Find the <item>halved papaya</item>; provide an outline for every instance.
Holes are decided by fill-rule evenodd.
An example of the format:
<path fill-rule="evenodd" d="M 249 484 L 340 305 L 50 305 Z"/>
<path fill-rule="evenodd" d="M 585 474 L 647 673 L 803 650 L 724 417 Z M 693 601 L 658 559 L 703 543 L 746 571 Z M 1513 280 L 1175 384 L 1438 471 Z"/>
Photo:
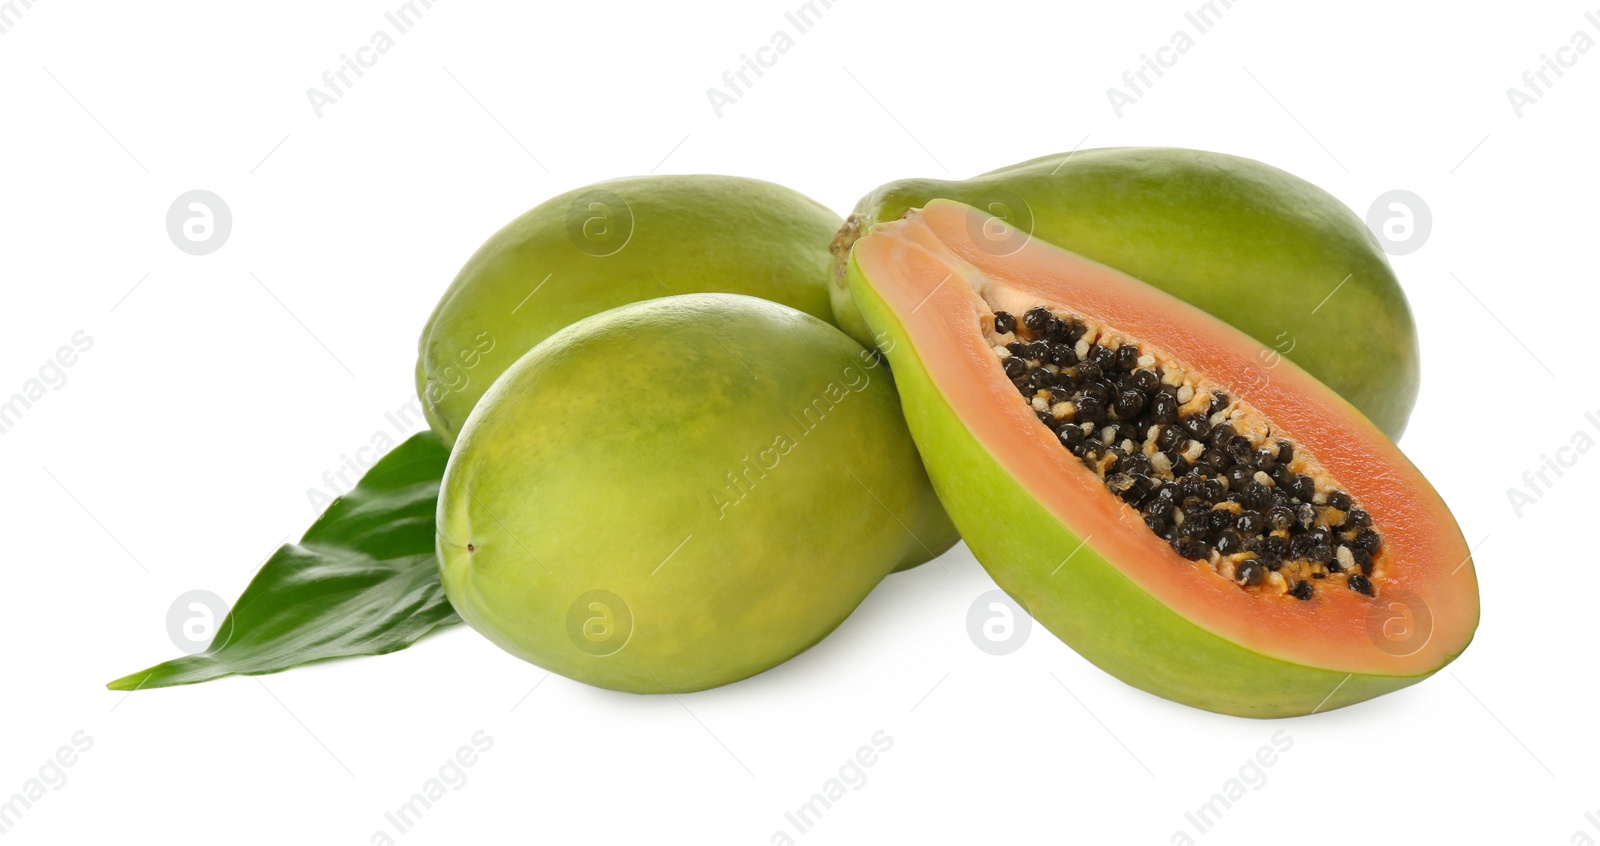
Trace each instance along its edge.
<path fill-rule="evenodd" d="M 1135 687 L 1206 710 L 1255 717 L 1299 715 L 1346 706 L 1415 683 L 1441 669 L 1469 644 L 1478 620 L 1478 589 L 1470 552 L 1448 507 L 1413 464 L 1358 410 L 1291 362 L 1264 354 L 1264 345 L 1210 315 L 1123 273 L 1028 236 L 972 207 L 938 199 L 900 221 L 879 225 L 853 247 L 847 274 L 852 294 L 893 366 L 908 424 L 942 502 L 978 560 L 1040 623 L 1098 666 Z"/>

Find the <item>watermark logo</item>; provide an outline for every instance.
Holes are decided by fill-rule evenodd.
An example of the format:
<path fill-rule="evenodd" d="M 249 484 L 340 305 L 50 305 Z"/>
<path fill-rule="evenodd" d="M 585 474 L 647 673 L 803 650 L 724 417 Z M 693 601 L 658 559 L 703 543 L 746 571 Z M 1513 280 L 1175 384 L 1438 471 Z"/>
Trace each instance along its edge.
<path fill-rule="evenodd" d="M 870 737 L 870 745 L 863 744 L 839 766 L 835 775 L 825 780 L 818 791 L 812 794 L 807 801 L 784 814 L 785 826 L 774 831 L 769 838 L 769 843 L 793 845 L 798 842 L 796 838 L 806 834 L 817 825 L 825 814 L 850 793 L 862 790 L 868 782 L 867 770 L 879 763 L 883 754 L 893 748 L 895 739 L 884 730 L 878 730 Z"/>
<path fill-rule="evenodd" d="M 1600 842 L 1600 812 L 1600 810 L 1594 810 L 1584 812 L 1584 819 L 1593 830 L 1595 834 L 1591 834 L 1586 830 L 1582 829 L 1574 830 L 1568 839 L 1571 846 L 1597 846 Z"/>
<path fill-rule="evenodd" d="M 1554 487 L 1596 444 L 1596 440 L 1587 430 L 1580 428 L 1570 435 L 1567 443 L 1555 449 L 1553 457 L 1548 453 L 1541 453 L 1539 466 L 1522 472 L 1522 488 L 1510 487 L 1506 488 L 1506 496 L 1515 516 L 1521 519 L 1526 509 L 1536 504 L 1552 491 Z M 1600 416 L 1594 411 L 1585 412 L 1585 420 L 1596 432 L 1600 434 Z"/>
<path fill-rule="evenodd" d="M 470 737 L 470 745 L 463 744 L 437 768 L 435 774 L 426 779 L 417 791 L 395 809 L 384 813 L 384 819 L 397 835 L 404 835 L 417 826 L 423 816 L 450 793 L 462 790 L 469 782 L 467 771 L 478 763 L 482 755 L 493 748 L 495 739 L 481 728 Z M 369 836 L 369 843 L 396 843 L 396 839 L 387 829 L 379 828 Z"/>
<path fill-rule="evenodd" d="M 37 375 L 26 380 L 18 391 L 8 397 L 0 397 L 0 435 L 6 434 L 15 427 L 24 415 L 51 392 L 63 389 L 68 382 L 67 370 L 77 363 L 80 355 L 93 347 L 94 339 L 83 330 L 79 330 L 70 337 L 70 344 L 59 347 L 55 354 L 44 362 L 37 371 Z"/>
<path fill-rule="evenodd" d="M 68 782 L 68 770 L 79 763 L 82 755 L 94 747 L 94 738 L 82 729 L 72 735 L 68 745 L 61 745 L 37 770 L 36 774 L 26 779 L 18 790 L 9 796 L 0 795 L 0 835 L 11 833 L 23 816 L 51 793 L 62 790 Z"/>
<path fill-rule="evenodd" d="M 1004 257 L 1016 253 L 1030 240 L 1034 227 L 1034 216 L 1030 205 L 1019 195 L 1009 190 L 995 189 L 973 199 L 969 204 L 986 213 L 986 217 L 968 216 L 968 239 L 981 250 L 991 255 Z"/>
<path fill-rule="evenodd" d="M 228 603 L 219 596 L 207 590 L 191 590 L 177 597 L 169 607 L 166 622 L 169 638 L 176 647 L 187 654 L 193 655 L 207 651 L 230 609 Z"/>
<path fill-rule="evenodd" d="M 34 0 L 6 0 L 6 2 L 0 2 L 0 35 L 8 34 L 10 30 L 14 28 L 23 16 L 26 11 L 31 10 L 34 4 Z"/>
<path fill-rule="evenodd" d="M 472 383 L 472 373 L 497 346 L 497 341 L 488 331 L 481 331 L 475 335 L 469 346 L 457 350 L 454 357 L 438 354 L 426 357 L 426 378 L 424 392 L 428 408 L 436 413 L 441 413 L 440 406 L 450 394 L 465 391 Z"/>
<path fill-rule="evenodd" d="M 754 454 L 747 453 L 735 469 L 725 472 L 719 480 L 720 487 L 710 489 L 710 505 L 718 513 L 718 519 L 726 519 L 731 509 L 747 499 L 768 474 L 832 413 L 848 398 L 865 390 L 870 386 L 872 378 L 871 370 L 883 361 L 876 350 L 862 350 L 859 354 L 861 365 L 853 363 L 841 368 L 840 378 L 831 380 L 813 400 L 798 411 L 789 411 L 789 417 L 799 435 L 791 435 L 789 431 L 780 431 L 771 438 L 770 445 Z"/>
<path fill-rule="evenodd" d="M 1165 73 L 1176 65 L 1181 57 L 1196 46 L 1198 38 L 1209 32 L 1234 5 L 1230 0 L 1210 0 L 1183 15 L 1188 26 L 1174 31 L 1166 44 L 1156 49 L 1153 57 L 1148 53 L 1141 54 L 1139 63 L 1135 68 L 1124 71 L 1121 78 L 1122 86 L 1108 86 L 1106 97 L 1116 117 L 1122 117 L 1125 110 L 1147 95 Z"/>
<path fill-rule="evenodd" d="M 625 200 L 613 192 L 602 189 L 593 189 L 582 192 L 569 206 L 567 217 L 567 231 L 569 239 L 580 251 L 598 258 L 610 256 L 622 250 L 629 242 L 634 231 L 635 220 L 631 208 Z"/>
<path fill-rule="evenodd" d="M 1557 81 L 1596 45 L 1595 37 L 1587 30 L 1579 28 L 1571 34 L 1567 43 L 1555 49 L 1553 57 L 1550 53 L 1541 53 L 1539 65 L 1524 71 L 1521 77 L 1521 86 L 1507 87 L 1506 98 L 1516 118 L 1520 119 L 1528 107 L 1536 104 L 1549 94 Z M 1590 27 L 1600 33 L 1600 16 L 1594 11 L 1586 11 L 1583 16 Z"/>
<path fill-rule="evenodd" d="M 1032 622 L 1031 616 L 1009 595 L 1002 590 L 996 589 L 987 592 L 976 598 L 969 608 L 966 621 L 969 638 L 978 649 L 991 655 L 1004 655 L 1014 653 L 1022 647 L 1031 632 Z"/>
<path fill-rule="evenodd" d="M 761 481 L 765 480 L 769 471 L 775 470 L 783 458 L 795 449 L 796 443 L 785 433 L 780 432 L 774 438 L 770 446 L 753 454 L 747 454 L 737 469 L 728 471 L 724 476 L 725 485 L 719 490 L 711 490 L 711 506 L 717 510 L 719 520 L 727 519 L 730 509 L 744 501 Z"/>
<path fill-rule="evenodd" d="M 772 33 L 767 43 L 756 50 L 753 57 L 746 53 L 741 54 L 739 64 L 723 72 L 720 86 L 713 85 L 706 90 L 706 97 L 716 117 L 720 120 L 726 109 L 736 103 L 754 87 L 755 82 L 776 65 L 781 57 L 795 47 L 799 38 L 811 30 L 826 11 L 832 8 L 835 0 L 811 0 L 784 14 L 786 26 Z"/>
<path fill-rule="evenodd" d="M 593 590 L 579 596 L 568 609 L 567 624 L 568 637 L 579 650 L 596 657 L 604 657 L 617 653 L 627 645 L 633 631 L 633 616 L 630 608 L 620 596 L 605 590 Z"/>
<path fill-rule="evenodd" d="M 1264 744 L 1242 763 L 1234 776 L 1228 777 L 1210 798 L 1193 810 L 1185 812 L 1184 818 L 1189 827 L 1176 829 L 1169 838 L 1169 843 L 1175 846 L 1192 846 L 1215 827 L 1229 810 L 1252 793 L 1264 789 L 1269 782 L 1267 770 L 1276 765 L 1284 754 L 1294 746 L 1294 738 L 1285 730 L 1278 730 L 1271 736 L 1269 744 Z"/>
<path fill-rule="evenodd" d="M 339 497 L 353 490 L 364 474 L 403 439 L 426 422 L 420 397 L 412 395 L 401 405 L 383 414 L 388 428 L 375 430 L 366 443 L 349 452 L 340 454 L 340 464 L 323 472 L 321 479 L 323 488 L 309 487 L 306 492 L 307 501 L 313 513 L 320 515 Z"/>
<path fill-rule="evenodd" d="M 1402 590 L 1388 589 L 1376 602 L 1369 605 L 1367 620 L 1369 639 L 1376 647 L 1387 654 L 1402 657 L 1416 653 L 1428 643 L 1434 630 L 1433 613 L 1424 599 Z"/>
<path fill-rule="evenodd" d="M 1297 345 L 1297 339 L 1286 330 L 1278 333 L 1275 337 L 1273 347 L 1269 349 L 1264 347 L 1256 352 L 1263 368 L 1269 370 L 1274 368 L 1282 361 L 1283 357 L 1291 353 Z"/>
<path fill-rule="evenodd" d="M 1375 199 L 1367 211 L 1366 222 L 1386 253 L 1393 255 L 1407 255 L 1421 248 L 1431 233 L 1431 212 L 1425 201 L 1413 192 L 1401 189 L 1386 192 Z"/>
<path fill-rule="evenodd" d="M 325 70 L 321 78 L 322 87 L 308 87 L 306 97 L 317 118 L 321 119 L 326 108 L 342 100 L 360 79 L 394 48 L 398 36 L 403 36 L 413 29 L 425 12 L 432 9 L 434 0 L 408 0 L 384 15 L 386 26 L 373 31 L 366 44 L 357 48 L 352 56 L 348 53 L 341 54 L 339 64 L 334 68 Z"/>
<path fill-rule="evenodd" d="M 225 201 L 215 193 L 204 190 L 191 190 L 177 197 L 168 209 L 166 222 L 169 238 L 178 249 L 191 255 L 202 256 L 216 252 L 226 243 L 231 233 L 232 222 L 231 211 Z"/>

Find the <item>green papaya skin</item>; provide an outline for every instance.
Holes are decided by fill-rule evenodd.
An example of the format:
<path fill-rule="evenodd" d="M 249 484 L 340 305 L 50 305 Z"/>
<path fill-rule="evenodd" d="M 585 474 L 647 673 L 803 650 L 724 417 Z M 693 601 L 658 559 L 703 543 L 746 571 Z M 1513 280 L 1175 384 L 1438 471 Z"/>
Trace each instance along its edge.
<path fill-rule="evenodd" d="M 834 265 L 830 290 L 836 323 L 865 344 L 873 335 L 852 300 L 845 273 L 850 244 L 878 223 L 895 220 L 937 197 L 974 205 L 1039 238 L 1125 272 L 1217 316 L 1264 343 L 1267 357 L 1282 354 L 1340 393 L 1393 440 L 1402 435 L 1420 387 L 1420 347 L 1410 307 L 1381 247 L 1360 218 L 1333 196 L 1296 176 L 1253 160 L 1212 152 L 1172 148 L 1105 148 L 1049 156 L 1013 165 L 964 181 L 911 179 L 888 183 L 863 198 L 833 243 Z"/>
<path fill-rule="evenodd" d="M 828 242 L 841 223 L 838 214 L 793 190 L 760 180 L 717 175 L 665 175 L 624 178 L 595 184 L 547 200 L 510 223 L 485 242 L 465 264 L 437 306 L 421 335 L 415 382 L 431 427 L 449 445 L 454 443 L 463 421 L 495 379 L 538 342 L 581 318 L 636 301 L 693 292 L 730 292 L 762 297 L 824 319 L 832 318 L 826 282 L 829 264 Z"/>
<path fill-rule="evenodd" d="M 693 294 L 632 304 L 582 320 L 538 345 L 504 374 L 468 417 L 444 474 L 437 520 L 441 578 L 453 606 L 470 625 L 509 652 L 550 670 L 599 687 L 639 693 L 685 692 L 722 685 L 763 671 L 803 651 L 833 630 L 896 565 L 929 552 L 910 530 L 932 512 L 943 518 L 900 411 L 898 396 L 879 357 L 823 321 L 778 304 L 738 295 Z M 631 374 L 624 385 L 615 376 L 623 367 Z"/>

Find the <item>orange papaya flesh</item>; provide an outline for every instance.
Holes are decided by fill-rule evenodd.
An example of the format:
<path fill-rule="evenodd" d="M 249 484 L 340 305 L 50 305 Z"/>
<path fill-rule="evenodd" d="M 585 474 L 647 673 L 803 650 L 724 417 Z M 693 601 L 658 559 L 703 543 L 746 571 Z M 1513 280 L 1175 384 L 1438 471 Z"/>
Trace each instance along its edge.
<path fill-rule="evenodd" d="M 1211 711 L 1261 717 L 1303 714 L 1348 705 L 1420 681 L 1453 660 L 1469 643 L 1478 621 L 1478 590 L 1470 552 L 1450 511 L 1421 473 L 1375 426 L 1329 388 L 1225 323 L 1123 273 L 1031 238 L 963 204 L 938 199 L 900 221 L 880 225 L 853 246 L 847 273 L 852 293 L 894 367 L 907 420 L 941 500 L 980 563 L 1043 625 L 1098 666 L 1139 688 Z M 1285 561 L 1290 579 L 1240 569 L 1250 555 L 1185 557 L 1107 485 L 1108 475 L 1070 450 L 1054 429 L 1077 410 L 1034 408 L 1005 371 L 1005 341 L 1031 340 L 1025 325 L 1008 334 L 996 331 L 996 313 L 1021 318 L 1036 307 L 1086 323 L 1089 342 L 1135 345 L 1173 387 L 1224 394 L 1230 403 L 1222 418 L 1262 444 L 1292 444 L 1295 472 L 1315 480 L 1317 526 L 1361 508 L 1381 543 L 1362 574 L 1350 567 L 1349 548 L 1328 563 Z M 1328 513 L 1327 495 L 1336 490 L 1356 505 Z M 1328 525 L 1334 545 L 1348 545 L 1354 528 Z"/>

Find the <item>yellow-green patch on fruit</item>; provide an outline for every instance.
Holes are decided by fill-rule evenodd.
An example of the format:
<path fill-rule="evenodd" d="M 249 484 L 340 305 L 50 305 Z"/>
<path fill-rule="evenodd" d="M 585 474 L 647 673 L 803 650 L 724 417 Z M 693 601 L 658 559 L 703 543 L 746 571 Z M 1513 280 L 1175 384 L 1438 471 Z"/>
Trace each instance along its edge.
<path fill-rule="evenodd" d="M 818 318 L 775 303 L 734 294 L 693 294 L 627 305 L 580 321 L 547 339 L 506 371 L 467 419 L 444 476 L 438 516 L 441 576 L 450 600 L 466 622 L 509 652 L 554 672 L 598 686 L 639 693 L 681 692 L 718 686 L 764 671 L 803 651 L 838 626 L 884 577 L 902 563 L 931 556 L 929 533 L 949 530 L 902 417 L 889 373 L 876 355 Z"/>

